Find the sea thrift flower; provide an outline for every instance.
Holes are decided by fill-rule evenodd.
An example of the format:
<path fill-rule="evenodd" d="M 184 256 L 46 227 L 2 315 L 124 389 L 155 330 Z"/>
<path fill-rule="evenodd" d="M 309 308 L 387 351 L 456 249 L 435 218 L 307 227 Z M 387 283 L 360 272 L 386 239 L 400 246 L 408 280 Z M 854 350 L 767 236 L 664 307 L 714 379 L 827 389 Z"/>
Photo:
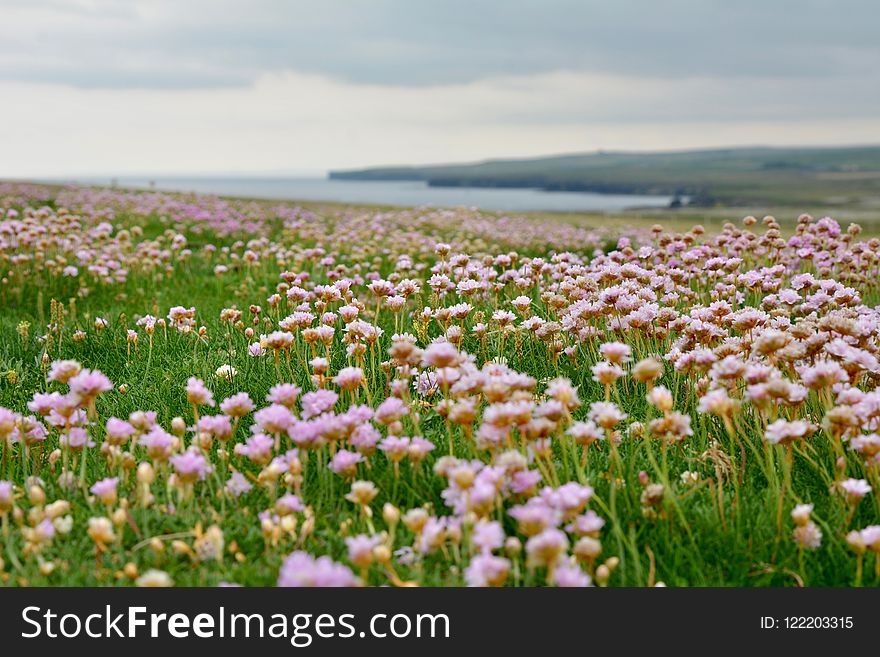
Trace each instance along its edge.
<path fill-rule="evenodd" d="M 243 417 L 254 410 L 255 406 L 247 392 L 241 392 L 226 399 L 220 404 L 220 408 L 223 413 L 231 417 L 238 418 Z"/>
<path fill-rule="evenodd" d="M 857 503 L 865 496 L 872 491 L 872 487 L 863 479 L 858 479 L 849 478 L 838 483 L 839 488 L 846 498 L 848 502 L 852 504 Z"/>
<path fill-rule="evenodd" d="M 195 377 L 190 377 L 187 382 L 186 390 L 188 402 L 194 406 L 214 406 L 213 394 L 205 385 L 203 381 Z"/>
<path fill-rule="evenodd" d="M 198 480 L 203 480 L 207 474 L 211 472 L 212 468 L 203 455 L 197 449 L 191 448 L 185 452 L 171 458 L 170 462 L 179 478 L 185 483 L 192 483 Z"/>
<path fill-rule="evenodd" d="M 335 562 L 327 556 L 323 556 L 316 558 L 303 551 L 297 551 L 292 553 L 286 558 L 281 567 L 278 578 L 278 586 L 285 587 L 350 587 L 357 586 L 359 582 L 350 569 L 343 565 Z"/>
<path fill-rule="evenodd" d="M 471 587 L 502 586 L 507 579 L 512 565 L 508 559 L 487 553 L 482 553 L 473 557 L 465 571 L 465 578 L 467 585 Z"/>
<path fill-rule="evenodd" d="M 359 453 L 346 450 L 339 450 L 332 458 L 329 467 L 335 474 L 351 478 L 355 477 L 357 473 L 357 465 L 365 460 L 363 456 Z"/>
<path fill-rule="evenodd" d="M 345 537 L 345 542 L 348 552 L 349 561 L 360 568 L 365 569 L 371 564 L 374 558 L 373 553 L 374 548 L 380 544 L 380 537 L 361 534 L 356 536 Z"/>
<path fill-rule="evenodd" d="M 332 409 L 335 405 L 339 397 L 336 392 L 329 390 L 320 390 L 307 393 L 302 397 L 302 418 L 309 419 L 315 417 Z"/>
<path fill-rule="evenodd" d="M 788 445 L 795 441 L 809 437 L 815 430 L 814 426 L 807 422 L 800 420 L 790 422 L 785 420 L 780 419 L 767 426 L 764 438 L 770 444 L 777 444 Z"/>
<path fill-rule="evenodd" d="M 112 389 L 113 385 L 105 375 L 95 369 L 95 371 L 84 369 L 69 379 L 70 393 L 72 397 L 79 405 L 84 407 L 92 404 L 99 394 Z"/>
<path fill-rule="evenodd" d="M 76 361 L 70 360 L 59 360 L 52 363 L 47 377 L 47 381 L 55 381 L 66 384 L 82 370 L 82 366 Z"/>
<path fill-rule="evenodd" d="M 253 487 L 240 472 L 234 472 L 227 481 L 225 485 L 226 490 L 234 497 L 238 497 L 250 491 Z"/>
<path fill-rule="evenodd" d="M 173 587 L 174 583 L 169 574 L 164 571 L 154 569 L 150 569 L 136 579 L 135 583 L 137 587 L 148 588 L 158 588 Z"/>
<path fill-rule="evenodd" d="M 298 398 L 301 393 L 301 389 L 297 385 L 288 383 L 282 383 L 271 387 L 268 395 L 265 400 L 275 404 L 279 404 L 293 410 Z"/>
<path fill-rule="evenodd" d="M 115 505 L 117 498 L 117 493 L 118 477 L 104 479 L 97 482 L 90 488 L 90 492 L 101 500 L 101 502 L 107 506 Z"/>
<path fill-rule="evenodd" d="M 238 371 L 232 365 L 227 364 L 219 366 L 215 372 L 216 377 L 223 380 L 230 381 L 237 375 Z"/>
<path fill-rule="evenodd" d="M 5 514 L 12 510 L 14 505 L 13 486 L 12 482 L 8 481 L 0 480 L 0 514 Z"/>
<path fill-rule="evenodd" d="M 122 445 L 128 442 L 131 437 L 138 432 L 129 422 L 113 417 L 107 419 L 105 432 L 107 440 L 110 444 Z"/>
<path fill-rule="evenodd" d="M 347 367 L 340 370 L 336 376 L 332 380 L 341 390 L 351 391 L 360 387 L 365 381 L 363 370 L 358 367 Z"/>
<path fill-rule="evenodd" d="M 533 536 L 526 543 L 526 551 L 530 567 L 540 566 L 551 567 L 556 564 L 568 548 L 569 544 L 568 539 L 562 531 L 554 528 L 549 528 Z"/>
<path fill-rule="evenodd" d="M 589 575 L 581 570 L 577 565 L 566 564 L 562 564 L 553 570 L 553 582 L 556 586 L 563 587 L 587 587 L 591 585 L 591 579 Z"/>

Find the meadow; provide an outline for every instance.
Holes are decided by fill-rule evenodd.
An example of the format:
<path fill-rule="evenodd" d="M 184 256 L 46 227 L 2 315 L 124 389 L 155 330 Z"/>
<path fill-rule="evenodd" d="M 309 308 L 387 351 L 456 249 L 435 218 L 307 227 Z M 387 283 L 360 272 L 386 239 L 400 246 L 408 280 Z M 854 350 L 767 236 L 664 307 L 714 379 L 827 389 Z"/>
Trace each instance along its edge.
<path fill-rule="evenodd" d="M 0 521 L 0 582 L 10 586 L 94 585 L 475 586 L 873 586 L 880 584 L 880 363 L 879 240 L 827 217 L 735 217 L 715 226 L 590 225 L 562 218 L 513 217 L 476 211 L 313 206 L 164 193 L 0 183 Z"/>

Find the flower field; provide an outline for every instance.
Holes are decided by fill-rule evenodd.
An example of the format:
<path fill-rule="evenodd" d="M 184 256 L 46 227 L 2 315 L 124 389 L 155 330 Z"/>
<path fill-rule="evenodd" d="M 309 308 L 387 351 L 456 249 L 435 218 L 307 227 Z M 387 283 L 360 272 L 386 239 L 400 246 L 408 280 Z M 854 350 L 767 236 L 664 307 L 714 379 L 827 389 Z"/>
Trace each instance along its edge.
<path fill-rule="evenodd" d="M 559 586 L 875 586 L 880 584 L 880 288 L 880 239 L 862 240 L 858 226 L 803 215 L 786 231 L 771 217 L 732 221 L 719 232 L 642 229 L 619 231 L 466 210 L 329 208 L 162 193 L 0 183 L 0 520 L 0 581 L 6 585 Z"/>

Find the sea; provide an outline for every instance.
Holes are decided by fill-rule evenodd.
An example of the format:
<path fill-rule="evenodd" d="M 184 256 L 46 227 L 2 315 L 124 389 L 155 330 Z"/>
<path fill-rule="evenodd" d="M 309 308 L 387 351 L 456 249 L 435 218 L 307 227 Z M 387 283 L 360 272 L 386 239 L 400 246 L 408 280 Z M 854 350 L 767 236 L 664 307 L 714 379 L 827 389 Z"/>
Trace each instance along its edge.
<path fill-rule="evenodd" d="M 267 199 L 317 201 L 394 206 L 471 207 L 504 212 L 589 212 L 614 213 L 626 210 L 667 207 L 672 200 L 670 196 L 613 194 L 578 192 L 546 191 L 538 189 L 515 188 L 433 187 L 422 181 L 363 181 L 333 180 L 323 177 L 121 177 L 115 178 L 89 177 L 55 182 L 72 182 L 96 185 L 111 185 L 122 188 L 205 193 L 219 195 Z"/>

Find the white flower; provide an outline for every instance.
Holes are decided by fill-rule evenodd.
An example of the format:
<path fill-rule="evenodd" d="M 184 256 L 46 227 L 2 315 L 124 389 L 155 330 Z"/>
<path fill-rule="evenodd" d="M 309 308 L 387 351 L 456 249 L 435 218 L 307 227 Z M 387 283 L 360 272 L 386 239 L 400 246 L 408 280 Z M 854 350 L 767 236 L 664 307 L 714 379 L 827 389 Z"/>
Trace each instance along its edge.
<path fill-rule="evenodd" d="M 174 584 L 172 579 L 168 573 L 160 570 L 151 569 L 147 571 L 136 580 L 136 585 L 139 587 L 170 587 Z"/>
<path fill-rule="evenodd" d="M 215 375 L 217 378 L 222 379 L 227 381 L 231 381 L 233 377 L 237 376 L 237 371 L 232 365 L 226 364 L 217 368 Z"/>
<path fill-rule="evenodd" d="M 71 530 L 73 525 L 73 520 L 72 516 L 69 515 L 61 517 L 58 517 L 53 520 L 53 524 L 55 528 L 58 533 L 64 535 L 68 534 Z"/>

